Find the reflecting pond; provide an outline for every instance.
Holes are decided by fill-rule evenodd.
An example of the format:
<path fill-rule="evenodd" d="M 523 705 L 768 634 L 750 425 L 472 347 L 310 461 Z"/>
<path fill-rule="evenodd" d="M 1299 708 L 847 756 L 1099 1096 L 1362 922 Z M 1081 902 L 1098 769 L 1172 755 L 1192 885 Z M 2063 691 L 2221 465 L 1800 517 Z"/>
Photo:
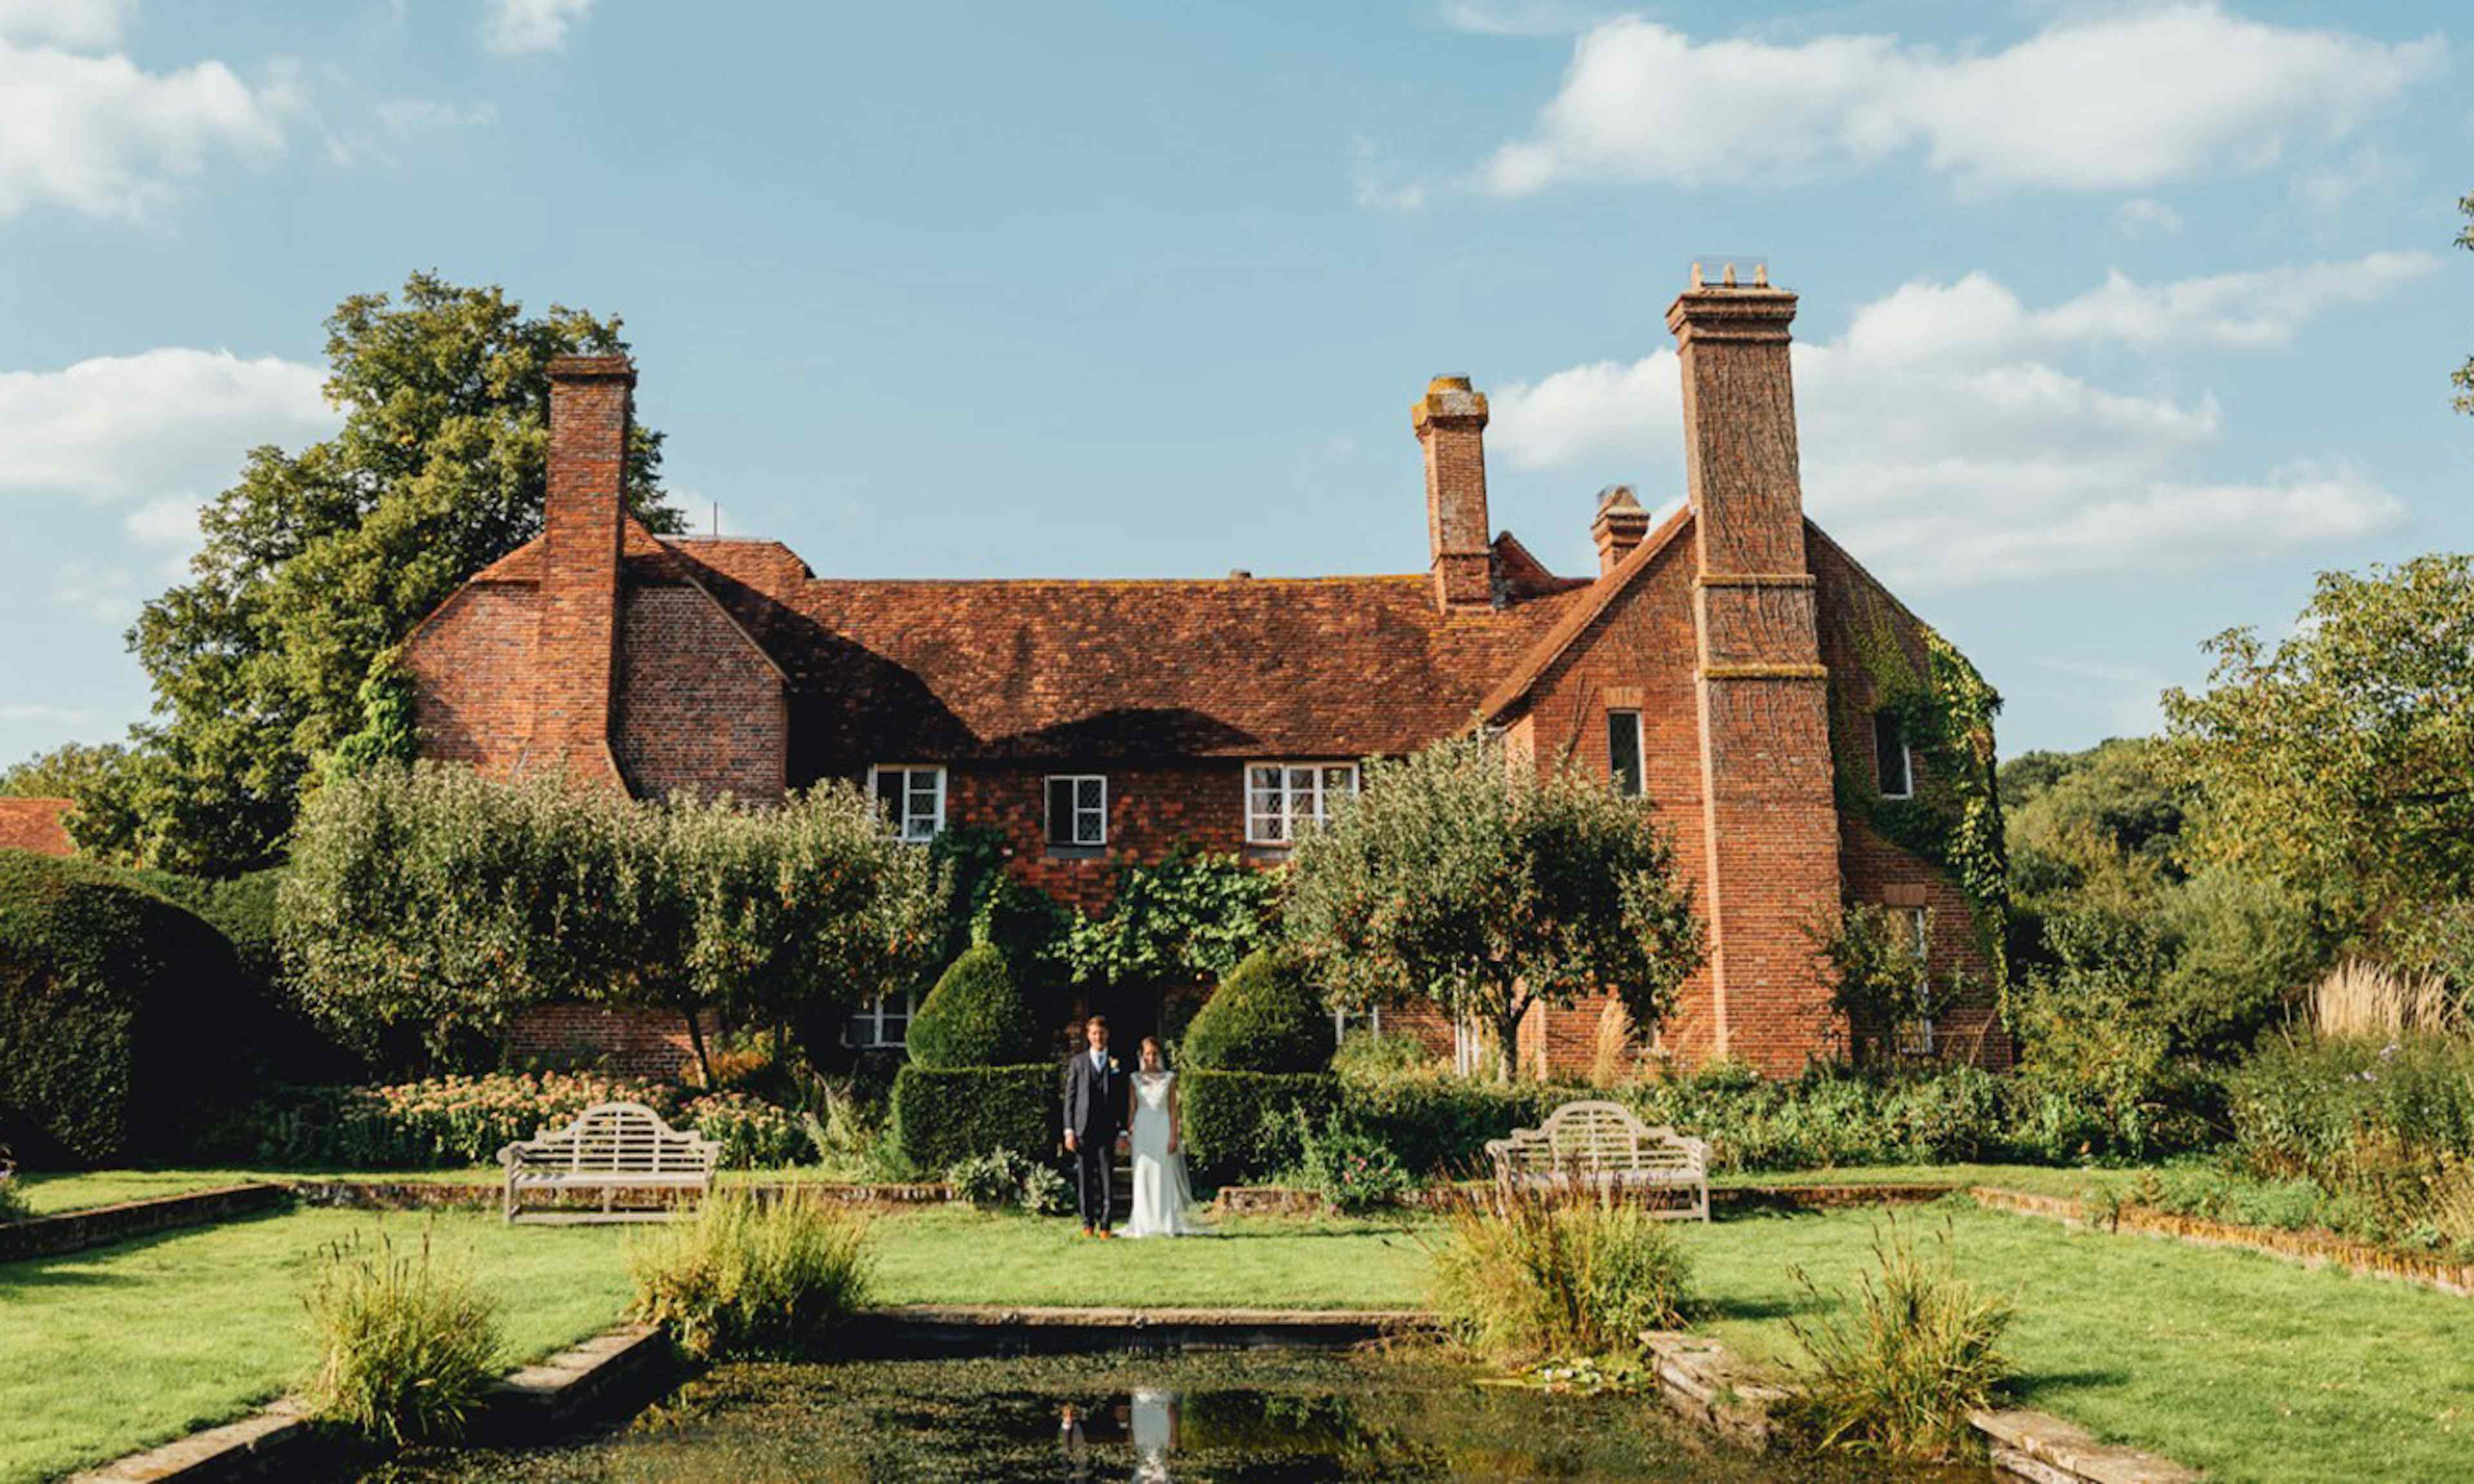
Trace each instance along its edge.
<path fill-rule="evenodd" d="M 794 1480 L 1362 1480 L 1536 1478 L 1767 1484 L 1881 1477 L 1807 1463 L 1757 1457 L 1697 1432 L 1640 1394 L 1572 1395 L 1485 1383 L 1483 1374 L 1434 1359 L 1308 1352 L 1226 1352 L 722 1366 L 708 1373 L 621 1428 L 545 1449 L 412 1452 L 367 1477 L 389 1484 L 491 1481 L 731 1481 L 736 1484 Z"/>

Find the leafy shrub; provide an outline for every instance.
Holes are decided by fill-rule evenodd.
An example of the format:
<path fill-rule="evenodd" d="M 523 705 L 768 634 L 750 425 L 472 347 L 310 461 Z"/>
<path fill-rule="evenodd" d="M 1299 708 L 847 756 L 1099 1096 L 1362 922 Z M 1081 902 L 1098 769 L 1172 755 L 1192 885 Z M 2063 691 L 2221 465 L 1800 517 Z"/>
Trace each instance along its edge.
<path fill-rule="evenodd" d="M 0 1224 L 25 1219 L 32 1214 L 31 1208 L 15 1177 L 15 1169 L 6 1145 L 0 1145 Z"/>
<path fill-rule="evenodd" d="M 1198 1069 L 1272 1073 L 1304 1073 L 1323 1069 L 1335 1049 L 1332 1017 L 1298 961 L 1275 950 L 1264 949 L 1251 954 L 1223 980 L 1187 1029 L 1183 1049 L 1188 1065 Z"/>
<path fill-rule="evenodd" d="M 1274 939 L 1278 884 L 1273 875 L 1247 864 L 1238 854 L 1201 852 L 1181 842 L 1157 863 L 1126 863 L 1115 870 L 1106 915 L 1097 918 L 1076 915 L 1062 945 L 1077 983 L 1195 982 L 1206 976 L 1227 973 Z"/>
<path fill-rule="evenodd" d="M 0 850 L 0 1136 L 36 1165 L 99 1163 L 134 1157 L 185 1154 L 181 1141 L 200 1113 L 229 1102 L 255 1010 L 230 947 L 210 925 L 104 866 Z"/>
<path fill-rule="evenodd" d="M 1226 1180 L 1262 1176 L 1292 1165 L 1298 1158 L 1296 1132 L 1298 1115 L 1325 1113 L 1339 1103 L 1338 1080 L 1325 1073 L 1286 1074 L 1190 1069 L 1179 1075 L 1183 1135 L 1192 1162 Z"/>
<path fill-rule="evenodd" d="M 1805 1393 L 1794 1410 L 1820 1447 L 1920 1460 L 1948 1458 L 1969 1436 L 1967 1413 L 1989 1405 L 2011 1373 L 1998 1347 L 2014 1314 L 2009 1301 L 1981 1292 L 1957 1276 L 1948 1230 L 1943 1232 L 1935 1260 L 1920 1256 L 1912 1239 L 1892 1221 L 1873 1241 L 1879 1274 L 1862 1274 L 1853 1296 L 1825 1296 L 1800 1268 L 1790 1273 L 1809 1296 L 1830 1307 L 1828 1317 L 1810 1322 L 1790 1319 L 1789 1328 L 1809 1355 L 1797 1376 Z"/>
<path fill-rule="evenodd" d="M 2232 1156 L 2240 1168 L 2264 1179 L 2308 1179 L 2335 1195 L 2364 1202 L 2373 1230 L 2400 1233 L 2424 1226 L 2451 1161 L 2474 1158 L 2474 1041 L 2432 1035 L 2408 1035 L 2385 1043 L 2353 1038 L 2270 1042 L 2228 1078 L 2228 1109 L 2234 1135 Z"/>
<path fill-rule="evenodd" d="M 1456 1194 L 1444 1205 L 1444 1233 L 1432 1251 L 1434 1307 L 1461 1343 L 1510 1360 L 1599 1354 L 1632 1350 L 1643 1330 L 1679 1326 L 1688 1288 L 1689 1266 L 1681 1245 L 1665 1223 L 1643 1209 L 1579 1188 L 1491 1186 Z"/>
<path fill-rule="evenodd" d="M 894 1146 L 916 1169 L 943 1170 L 963 1160 L 1001 1149 L 1047 1150 L 1056 1143 L 1061 1126 L 1060 1072 L 1056 1066 L 1041 1064 L 1022 1065 L 938 1067 L 907 1065 L 897 1073 L 891 1096 Z"/>
<path fill-rule="evenodd" d="M 1376 1138 L 1408 1170 L 1421 1175 L 1467 1173 L 1485 1163 L 1484 1143 L 1506 1136 L 1516 1126 L 1536 1127 L 1558 1105 L 1581 1093 L 1573 1088 L 1460 1076 L 1432 1065 L 1404 1074 L 1371 1076 L 1354 1073 L 1340 1079 L 1342 1104 L 1348 1123 Z"/>
<path fill-rule="evenodd" d="M 1299 1112 L 1298 1118 L 1298 1161 L 1295 1173 L 1298 1185 L 1320 1194 L 1343 1214 L 1359 1214 L 1392 1205 L 1412 1184 L 1407 1171 L 1380 1139 L 1331 1115 L 1320 1127 Z"/>
<path fill-rule="evenodd" d="M 696 1130 L 723 1144 L 722 1163 L 735 1168 L 793 1163 L 806 1157 L 812 1142 L 797 1115 L 742 1093 L 707 1093 L 685 1099 L 674 1084 L 568 1071 L 440 1077 L 398 1084 L 281 1089 L 231 1119 L 214 1143 L 216 1152 L 229 1157 L 292 1167 L 422 1168 L 491 1162 L 505 1144 L 563 1126 L 586 1108 L 601 1101 L 635 1101 L 650 1107 L 675 1127 Z"/>
<path fill-rule="evenodd" d="M 947 969 L 919 1008 L 908 1030 L 907 1045 L 911 1064 L 924 1067 L 946 1068 L 1025 1065 L 1047 1052 L 1047 1038 L 1019 991 L 1001 951 L 982 943 L 966 950 Z"/>
<path fill-rule="evenodd" d="M 798 1163 L 813 1155 L 813 1144 L 799 1115 L 745 1092 L 722 1091 L 692 1096 L 680 1107 L 679 1124 L 723 1145 L 719 1162 L 727 1168 L 779 1167 Z"/>
<path fill-rule="evenodd" d="M 846 1209 L 795 1189 L 773 1198 L 723 1187 L 706 1198 L 693 1220 L 673 1224 L 629 1250 L 627 1261 L 636 1295 L 631 1312 L 640 1320 L 667 1327 L 684 1352 L 697 1358 L 793 1350 L 809 1344 L 864 1304 L 872 1267 L 864 1219 Z"/>
<path fill-rule="evenodd" d="M 1330 1059 L 1330 1070 L 1346 1077 L 1373 1079 L 1402 1075 L 1434 1068 L 1440 1060 L 1419 1036 L 1402 1032 L 1359 1032 L 1341 1041 Z"/>
<path fill-rule="evenodd" d="M 400 1444 L 416 1439 L 450 1440 L 461 1434 L 473 1410 L 498 1376 L 502 1358 L 496 1305 L 462 1271 L 435 1260 L 429 1235 L 424 1232 L 417 1256 L 399 1256 L 383 1235 L 373 1252 L 353 1239 L 327 1248 L 306 1302 L 323 1358 L 306 1390 L 311 1413 L 370 1437 Z"/>
<path fill-rule="evenodd" d="M 1066 1208 L 1068 1193 L 1063 1174 L 1051 1165 L 1007 1149 L 999 1149 L 959 1161 L 948 1169 L 946 1177 L 959 1198 L 983 1210 L 1017 1207 L 1035 1214 L 1055 1214 Z"/>

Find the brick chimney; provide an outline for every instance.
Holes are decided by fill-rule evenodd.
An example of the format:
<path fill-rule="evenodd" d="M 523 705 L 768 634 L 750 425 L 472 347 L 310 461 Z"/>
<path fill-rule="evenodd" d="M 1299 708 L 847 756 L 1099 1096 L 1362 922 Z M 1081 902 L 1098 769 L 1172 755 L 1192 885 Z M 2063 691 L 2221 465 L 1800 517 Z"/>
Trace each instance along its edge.
<path fill-rule="evenodd" d="M 609 745 L 617 666 L 623 515 L 622 487 L 635 370 L 625 355 L 562 355 L 552 359 L 546 499 L 538 592 L 537 683 L 525 767 L 557 767 L 575 778 L 624 787 Z"/>
<path fill-rule="evenodd" d="M 1631 486 L 1611 486 L 1600 492 L 1598 510 L 1590 527 L 1598 554 L 1601 576 L 1609 573 L 1640 544 L 1649 528 L 1649 515 L 1637 501 Z"/>
<path fill-rule="evenodd" d="M 1814 904 L 1840 900 L 1838 835 L 1828 717 L 1828 678 L 1819 658 L 1814 583 L 1806 557 L 1788 336 L 1797 297 L 1767 285 L 1765 272 L 1739 288 L 1731 265 L 1723 286 L 1704 286 L 1696 266 L 1692 286 L 1670 306 L 1665 320 L 1680 345 L 1688 497 L 1694 515 L 1696 661 L 1707 873 L 1703 897 L 1710 926 L 1716 1050 L 1781 1077 L 1800 1072 L 1810 1045 L 1831 1043 L 1831 993 L 1807 936 Z"/>
<path fill-rule="evenodd" d="M 1438 607 L 1447 610 L 1490 607 L 1493 600 L 1493 577 L 1482 435 L 1489 419 L 1487 397 L 1471 389 L 1467 376 L 1437 376 L 1413 408 L 1413 427 L 1423 449 L 1432 572 Z"/>

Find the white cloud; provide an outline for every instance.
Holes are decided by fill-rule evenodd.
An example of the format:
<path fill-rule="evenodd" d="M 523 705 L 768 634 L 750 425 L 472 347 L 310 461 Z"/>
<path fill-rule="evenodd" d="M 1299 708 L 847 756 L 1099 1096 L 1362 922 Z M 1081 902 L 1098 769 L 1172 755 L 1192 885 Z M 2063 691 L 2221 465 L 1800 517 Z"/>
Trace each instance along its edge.
<path fill-rule="evenodd" d="M 2047 309 L 2032 309 L 1980 272 L 1948 284 L 1914 282 L 1858 309 L 1843 336 L 1793 347 L 1807 506 L 1887 579 L 1916 586 L 2017 580 L 2062 573 L 2192 565 L 2361 538 L 2398 522 L 2404 507 L 2361 468 L 2293 464 L 2244 480 L 2195 473 L 2220 443 L 2225 420 L 2216 396 L 2102 386 L 2065 363 L 2089 347 L 2260 349 L 2285 347 L 2318 309 L 2378 297 L 2438 266 L 2423 254 L 2379 253 L 2352 263 L 2299 265 L 2142 286 L 2122 276 Z M 1632 362 L 1584 365 L 1492 393 L 1491 450 L 1516 469 L 1571 469 L 1587 483 L 1628 477 L 1655 491 L 1682 463 L 1680 367 L 1671 347 Z"/>
<path fill-rule="evenodd" d="M 119 626 L 134 617 L 139 606 L 131 573 L 118 568 L 90 566 L 85 562 L 73 562 L 63 563 L 55 573 L 51 598 L 56 604 L 100 624 Z"/>
<path fill-rule="evenodd" d="M 0 371 L 0 501 L 13 491 L 102 501 L 160 497 L 170 492 L 221 488 L 237 469 L 247 449 L 263 442 L 290 444 L 329 434 L 341 419 L 324 400 L 320 369 L 269 356 L 246 361 L 228 352 L 166 347 L 129 356 L 97 357 L 57 371 Z"/>
<path fill-rule="evenodd" d="M 219 61 L 207 60 L 175 72 L 146 73 L 123 56 L 80 56 L 47 47 L 25 49 L 0 38 L 0 218 L 45 201 L 92 215 L 143 219 L 173 198 L 178 180 L 197 175 L 212 156 L 262 158 L 283 149 L 281 116 L 296 100 L 282 75 L 255 90 Z"/>
<path fill-rule="evenodd" d="M 1566 0 L 1447 0 L 1442 7 L 1443 19 L 1451 29 L 1482 35 L 1533 36 L 1569 34 L 1586 30 L 1606 17 L 1606 7 L 1578 5 Z"/>
<path fill-rule="evenodd" d="M 2179 234 L 2186 225 L 2180 213 L 2169 204 L 2151 198 L 2142 197 L 2123 202 L 2114 212 L 2113 220 L 2117 228 L 2129 237 L 2151 232 L 2167 235 Z"/>
<path fill-rule="evenodd" d="M 379 126 L 388 138 L 400 140 L 421 135 L 492 127 L 498 121 L 495 104 L 485 101 L 464 108 L 434 99 L 406 98 L 382 101 L 376 109 Z"/>
<path fill-rule="evenodd" d="M 95 713 L 85 708 L 66 707 L 45 703 L 0 703 L 0 722 L 16 723 L 42 723 L 75 727 L 88 725 L 94 719 Z"/>
<path fill-rule="evenodd" d="M 594 0 L 489 0 L 482 29 L 482 41 L 489 50 L 503 55 L 516 55 L 562 49 L 571 26 L 582 22 L 590 12 Z"/>
<path fill-rule="evenodd" d="M 0 0 L 0 36 L 82 49 L 100 49 L 115 45 L 120 41 L 128 15 L 134 10 L 134 0 Z"/>
<path fill-rule="evenodd" d="M 1360 138 L 1353 142 L 1351 180 L 1353 200 L 1360 207 L 1392 211 L 1417 211 L 1426 203 L 1426 193 L 1423 185 L 1417 182 L 1399 182 L 1394 180 L 1388 165 L 1370 140 Z"/>
<path fill-rule="evenodd" d="M 1500 148 L 1483 171 L 1492 190 L 1518 196 L 1564 180 L 1618 180 L 1693 185 L 1788 180 L 1871 167 L 1895 155 L 1920 151 L 1930 168 L 1969 185 L 2136 190 L 2219 169 L 2260 169 L 2278 161 L 2292 145 L 2345 139 L 2446 58 L 2439 36 L 2391 45 L 2329 31 L 2283 27 L 2244 20 L 2210 3 L 2072 14 L 2003 51 L 1949 53 L 1882 36 L 1822 36 L 1790 44 L 1745 38 L 1701 41 L 1639 16 L 1611 20 L 1583 36 L 1558 95 L 1543 108 L 1532 137 Z"/>

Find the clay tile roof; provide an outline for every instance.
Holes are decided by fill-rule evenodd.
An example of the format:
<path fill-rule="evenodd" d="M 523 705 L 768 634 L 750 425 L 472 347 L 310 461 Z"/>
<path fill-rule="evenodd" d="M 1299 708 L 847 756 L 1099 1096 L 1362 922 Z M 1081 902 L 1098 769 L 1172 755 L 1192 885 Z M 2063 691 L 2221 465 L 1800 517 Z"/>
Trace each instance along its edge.
<path fill-rule="evenodd" d="M 879 761 L 1008 757 L 1347 756 L 1409 751 L 1470 724 L 1482 693 L 1586 593 L 1579 584 L 1477 613 L 1440 613 L 1428 575 L 1126 581 L 804 581 L 769 595 L 710 565 L 704 583 L 792 676 L 798 745 L 819 771 Z M 690 563 L 712 554 L 695 542 L 670 547 Z"/>
<path fill-rule="evenodd" d="M 64 799 L 0 797 L 0 849 L 17 849 L 47 855 L 69 856 L 75 850 L 64 827 L 63 820 L 73 802 Z"/>

